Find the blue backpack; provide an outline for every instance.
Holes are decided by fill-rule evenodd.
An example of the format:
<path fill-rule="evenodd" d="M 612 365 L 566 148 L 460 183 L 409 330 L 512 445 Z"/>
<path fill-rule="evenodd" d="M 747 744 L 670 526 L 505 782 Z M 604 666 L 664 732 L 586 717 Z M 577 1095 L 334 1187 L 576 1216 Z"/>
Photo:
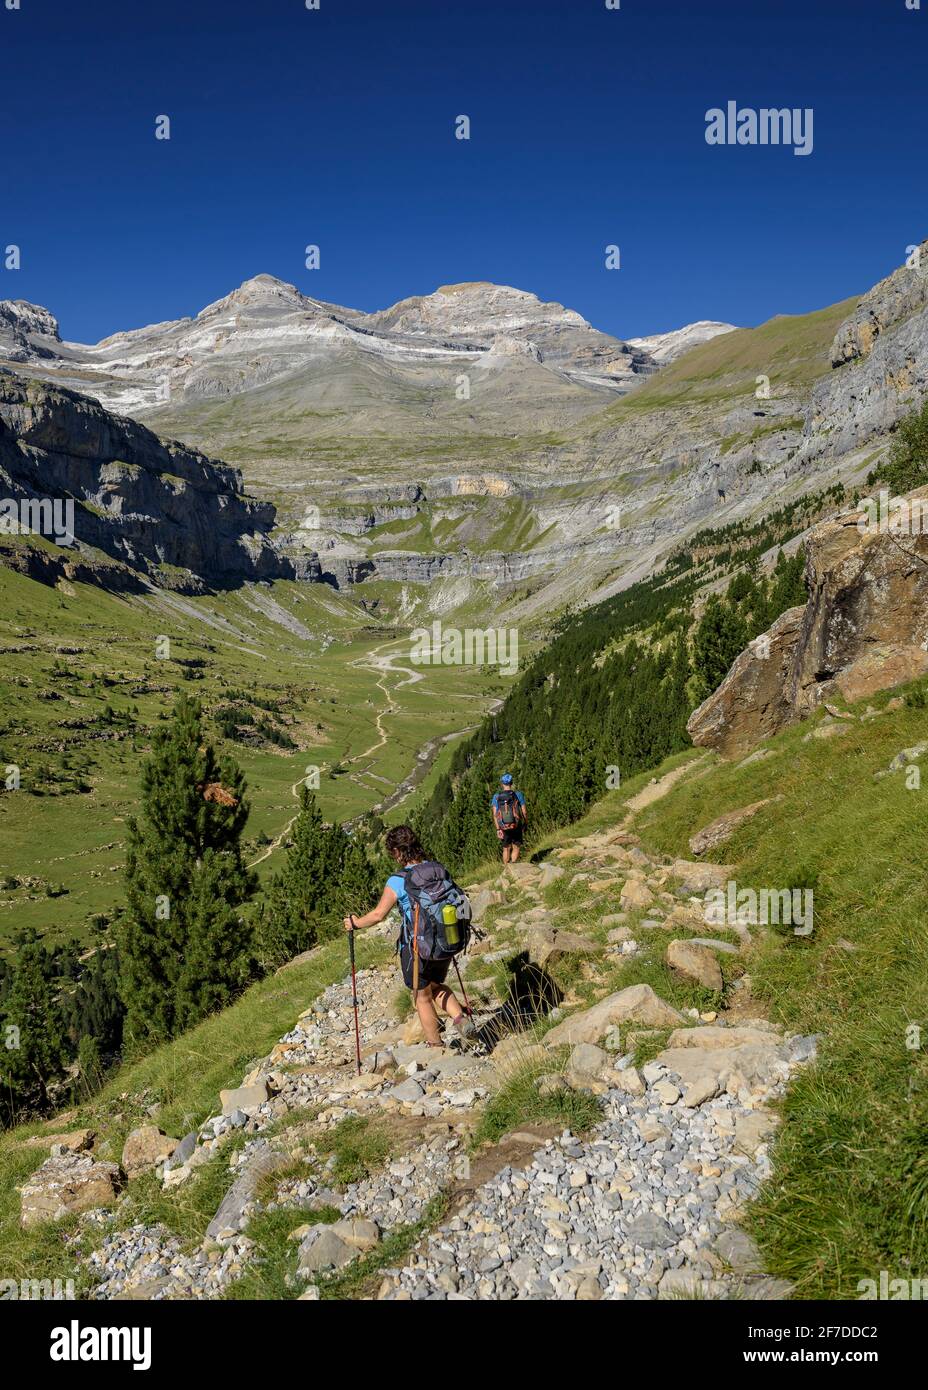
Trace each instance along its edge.
<path fill-rule="evenodd" d="M 466 950 L 471 934 L 471 906 L 467 896 L 454 881 L 445 866 L 435 861 L 424 861 L 403 870 L 403 879 L 410 906 L 410 917 L 403 913 L 403 924 L 399 946 L 412 946 L 422 960 L 447 960 Z"/>

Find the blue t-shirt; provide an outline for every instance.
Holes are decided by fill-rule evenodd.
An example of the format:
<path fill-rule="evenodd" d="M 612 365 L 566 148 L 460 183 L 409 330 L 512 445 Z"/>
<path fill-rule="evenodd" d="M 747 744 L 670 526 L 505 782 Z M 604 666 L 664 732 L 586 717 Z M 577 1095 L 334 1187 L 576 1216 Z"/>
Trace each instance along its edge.
<path fill-rule="evenodd" d="M 404 921 L 410 921 L 412 914 L 412 906 L 406 889 L 405 880 L 402 874 L 397 873 L 390 876 L 387 881 L 386 886 L 395 892 Z M 411 864 L 405 867 L 410 868 Z"/>
<path fill-rule="evenodd" d="M 515 794 L 524 813 L 525 810 L 525 797 L 522 792 L 514 789 L 509 790 L 515 790 Z M 497 792 L 493 797 L 491 803 L 494 812 L 498 809 L 499 799 L 503 793 Z"/>

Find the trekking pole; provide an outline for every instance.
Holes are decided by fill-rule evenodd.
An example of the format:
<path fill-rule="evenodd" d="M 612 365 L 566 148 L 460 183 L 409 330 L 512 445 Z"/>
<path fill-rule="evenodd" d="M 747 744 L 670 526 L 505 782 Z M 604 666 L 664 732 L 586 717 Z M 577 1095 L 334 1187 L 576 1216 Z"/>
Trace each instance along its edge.
<path fill-rule="evenodd" d="M 455 957 L 452 957 L 452 961 L 464 999 L 464 1006 L 466 1014 L 471 1018 L 473 1015 L 473 1011 L 470 1005 L 462 977 Z"/>
<path fill-rule="evenodd" d="M 348 932 L 350 962 L 352 985 L 352 999 L 354 1014 L 357 1074 L 361 1075 L 361 1056 L 359 1026 L 359 1003 L 357 994 L 354 934 L 354 926 Z M 353 915 L 350 919 L 353 924 Z"/>

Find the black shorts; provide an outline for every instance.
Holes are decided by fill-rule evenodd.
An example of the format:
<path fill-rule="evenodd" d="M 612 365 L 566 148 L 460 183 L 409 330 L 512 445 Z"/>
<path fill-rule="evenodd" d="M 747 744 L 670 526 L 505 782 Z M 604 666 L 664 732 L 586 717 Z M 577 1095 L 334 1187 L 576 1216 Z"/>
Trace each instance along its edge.
<path fill-rule="evenodd" d="M 514 845 L 519 845 L 523 844 L 524 827 L 521 822 L 516 825 L 508 828 L 503 828 L 501 843 L 503 847 L 508 847 Z"/>
<path fill-rule="evenodd" d="M 451 964 L 451 960 L 425 960 L 419 958 L 419 986 L 423 987 L 428 984 L 444 984 Z M 411 945 L 402 945 L 399 954 L 404 983 L 408 988 L 413 989 L 414 954 Z"/>

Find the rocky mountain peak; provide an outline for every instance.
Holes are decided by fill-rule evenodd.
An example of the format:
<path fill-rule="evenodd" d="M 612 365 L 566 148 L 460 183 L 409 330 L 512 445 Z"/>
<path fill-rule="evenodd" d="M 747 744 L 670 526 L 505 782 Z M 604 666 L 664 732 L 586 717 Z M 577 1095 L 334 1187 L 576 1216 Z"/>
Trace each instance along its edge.
<path fill-rule="evenodd" d="M 628 339 L 629 346 L 644 350 L 660 365 L 668 364 L 700 344 L 716 337 L 736 330 L 737 326 L 726 322 L 700 320 L 676 329 L 643 337 Z"/>
<path fill-rule="evenodd" d="M 8 323 L 13 327 L 26 334 L 34 334 L 60 341 L 59 322 L 48 309 L 25 300 L 0 300 L 0 319 Z"/>
<path fill-rule="evenodd" d="M 424 381 L 432 388 L 437 373 L 452 377 L 464 355 L 488 354 L 494 359 L 496 383 L 505 377 L 504 358 L 522 359 L 509 367 L 524 392 L 526 358 L 541 368 L 537 395 L 572 415 L 605 400 L 602 393 L 629 390 L 655 366 L 648 354 L 592 327 L 579 313 L 514 287 L 482 281 L 445 285 L 426 295 L 410 297 L 382 311 L 367 313 L 318 300 L 270 273 L 258 273 L 193 316 L 115 333 L 92 346 L 70 342 L 57 349 L 57 325 L 48 312 L 29 305 L 31 320 L 16 306 L 0 317 L 0 363 L 40 365 L 40 375 L 53 372 L 62 384 L 92 394 L 109 408 L 128 414 L 157 410 L 165 404 L 239 395 L 312 367 L 300 388 L 310 398 L 327 390 L 326 375 L 331 374 L 338 395 L 350 378 L 361 399 L 373 393 L 387 410 L 419 397 Z M 387 378 L 374 365 L 378 356 L 391 364 Z"/>
<path fill-rule="evenodd" d="M 197 315 L 197 320 L 202 320 L 228 309 L 257 308 L 269 308 L 287 312 L 313 310 L 323 307 L 320 302 L 305 296 L 292 284 L 266 273 L 262 273 L 244 281 L 236 290 L 204 307 Z"/>
<path fill-rule="evenodd" d="M 55 345 L 61 342 L 58 322 L 48 309 L 25 300 L 0 300 L 0 357 L 12 362 L 19 362 L 51 358 L 56 355 Z"/>
<path fill-rule="evenodd" d="M 544 303 L 534 293 L 485 281 L 474 281 L 440 286 L 430 294 L 410 297 L 368 318 L 379 326 L 411 333 L 442 333 L 452 338 L 471 337 L 490 339 L 498 334 L 530 334 L 539 325 L 576 327 L 589 330 L 589 324 L 580 314 L 556 302 Z"/>

